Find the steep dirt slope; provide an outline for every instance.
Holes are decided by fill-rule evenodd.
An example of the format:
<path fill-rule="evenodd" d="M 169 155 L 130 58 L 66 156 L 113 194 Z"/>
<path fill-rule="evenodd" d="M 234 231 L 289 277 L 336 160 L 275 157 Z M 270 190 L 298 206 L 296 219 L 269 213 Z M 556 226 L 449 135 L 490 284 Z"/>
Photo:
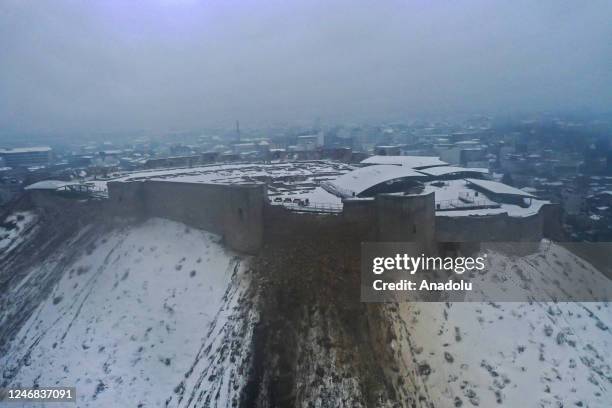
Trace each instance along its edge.
<path fill-rule="evenodd" d="M 310 234 L 297 234 L 292 238 L 283 237 L 267 246 L 253 263 L 256 278 L 260 285 L 259 307 L 261 320 L 254 333 L 255 354 L 253 369 L 242 401 L 244 406 L 277 407 L 335 407 L 339 406 L 372 407 L 378 406 L 411 407 L 428 406 L 428 398 L 418 377 L 412 374 L 413 366 L 396 357 L 407 344 L 394 342 L 395 334 L 388 325 L 389 313 L 398 313 L 394 305 L 361 303 L 360 298 L 359 244 L 350 235 L 338 235 L 338 231 L 323 225 L 313 227 L 321 233 L 321 241 L 312 242 Z"/>

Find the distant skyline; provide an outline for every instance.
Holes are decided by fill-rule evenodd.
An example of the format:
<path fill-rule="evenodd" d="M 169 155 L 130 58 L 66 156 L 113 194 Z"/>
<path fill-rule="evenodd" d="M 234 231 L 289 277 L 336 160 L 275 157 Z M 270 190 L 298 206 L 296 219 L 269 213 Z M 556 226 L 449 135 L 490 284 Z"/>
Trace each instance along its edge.
<path fill-rule="evenodd" d="M 0 132 L 110 132 L 132 130 L 194 129 L 215 126 L 231 127 L 237 118 L 245 128 L 272 123 L 322 120 L 326 122 L 364 122 L 437 115 L 482 113 L 491 114 L 538 111 L 610 111 L 612 106 L 612 1 L 469 1 L 329 0 L 325 1 L 219 0 L 90 0 L 3 0 L 0 4 Z"/>

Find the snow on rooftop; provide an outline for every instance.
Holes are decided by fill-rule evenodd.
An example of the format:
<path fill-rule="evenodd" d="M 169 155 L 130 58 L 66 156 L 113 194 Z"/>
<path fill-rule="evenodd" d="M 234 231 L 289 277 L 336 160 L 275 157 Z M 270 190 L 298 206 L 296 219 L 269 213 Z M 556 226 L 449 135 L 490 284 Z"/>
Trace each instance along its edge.
<path fill-rule="evenodd" d="M 461 193 L 469 192 L 473 191 L 467 187 L 466 181 L 462 179 L 456 180 L 450 180 L 442 182 L 428 182 L 424 184 L 424 193 L 434 192 L 435 196 L 435 201 L 438 202 L 449 200 L 458 200 Z"/>
<path fill-rule="evenodd" d="M 44 152 L 48 152 L 52 150 L 50 147 L 24 147 L 20 148 L 12 148 L 0 149 L 0 154 L 8 154 L 29 153 Z"/>
<path fill-rule="evenodd" d="M 408 177 L 422 177 L 422 174 L 408 167 L 391 165 L 375 165 L 360 168 L 345 174 L 332 181 L 332 184 L 340 190 L 358 195 L 368 189 L 381 183 L 388 182 Z"/>
<path fill-rule="evenodd" d="M 470 179 L 466 179 L 468 182 L 492 193 L 499 194 L 513 195 L 517 196 L 526 197 L 533 197 L 533 195 L 521 190 L 499 182 L 489 180 L 485 180 L 469 178 Z"/>
<path fill-rule="evenodd" d="M 335 179 L 339 176 L 354 169 L 353 167 L 342 163 L 319 160 L 314 161 L 301 161 L 270 164 L 254 163 L 218 164 L 187 168 L 157 169 L 127 173 L 112 181 L 126 182 L 143 181 L 149 180 L 214 184 L 244 184 L 265 183 L 268 187 L 268 195 L 273 203 L 279 203 L 275 199 L 281 198 L 283 203 L 285 198 L 307 200 L 312 204 L 341 205 L 340 198 L 319 187 L 320 183 Z M 106 191 L 104 180 L 97 188 Z"/>
<path fill-rule="evenodd" d="M 360 161 L 364 164 L 393 165 L 399 165 L 411 168 L 421 168 L 446 165 L 448 164 L 437 157 L 429 156 L 380 156 L 376 155 Z"/>
<path fill-rule="evenodd" d="M 419 170 L 419 172 L 427 175 L 434 176 L 440 176 L 452 174 L 457 173 L 468 172 L 477 173 L 488 174 L 488 169 L 484 168 L 467 168 L 456 166 L 440 166 L 438 167 L 433 167 L 425 169 Z"/>
<path fill-rule="evenodd" d="M 517 217 L 515 218 L 526 217 L 536 215 L 545 204 L 550 204 L 549 201 L 534 199 L 529 207 L 522 207 L 517 205 L 501 203 L 498 208 L 459 209 L 451 211 L 436 211 L 436 216 L 449 217 L 482 216 L 487 216 L 505 214 L 510 217 Z"/>
<path fill-rule="evenodd" d="M 442 182 L 430 182 L 424 183 L 424 194 L 434 192 L 436 205 L 440 206 L 436 212 L 436 216 L 452 217 L 475 216 L 485 216 L 502 214 L 506 214 L 511 217 L 524 217 L 534 215 L 538 213 L 543 205 L 549 204 L 549 201 L 533 199 L 528 207 L 522 207 L 518 205 L 497 202 L 483 194 L 476 195 L 476 192 L 472 189 L 467 181 L 463 179 L 449 180 Z"/>
<path fill-rule="evenodd" d="M 58 180 L 43 180 L 45 181 L 36 182 L 24 188 L 27 190 L 56 190 L 65 186 L 78 184 L 78 183 L 62 181 Z"/>
<path fill-rule="evenodd" d="M 255 178 L 261 177 L 278 178 L 296 176 L 310 177 L 341 174 L 353 168 L 337 162 L 315 161 L 304 161 L 273 164 L 249 163 L 207 165 L 189 168 L 155 169 L 128 173 L 116 180 L 125 182 L 151 180 L 162 180 L 180 182 L 217 183 L 223 184 L 252 183 Z"/>

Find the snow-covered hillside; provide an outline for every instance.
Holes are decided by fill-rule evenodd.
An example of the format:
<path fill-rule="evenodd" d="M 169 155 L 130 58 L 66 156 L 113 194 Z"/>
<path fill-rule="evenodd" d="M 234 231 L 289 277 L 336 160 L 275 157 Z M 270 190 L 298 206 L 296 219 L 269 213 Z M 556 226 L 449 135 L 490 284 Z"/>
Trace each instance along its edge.
<path fill-rule="evenodd" d="M 78 239 L 62 251 L 79 253 L 70 263 L 63 266 L 63 274 L 48 296 L 16 334 L 4 356 L 0 356 L 1 381 L 6 386 L 77 386 L 78 407 L 132 407 L 186 406 L 204 400 L 224 406 L 236 401 L 243 382 L 251 330 L 248 316 L 253 314 L 252 307 L 243 307 L 249 300 L 246 260 L 224 249 L 215 236 L 171 221 L 153 219 L 136 226 L 124 226 L 101 235 L 85 248 L 80 248 Z M 39 271 L 34 267 L 13 291 L 22 290 Z M 0 314 L 12 313 L 9 307 Z"/>
<path fill-rule="evenodd" d="M 403 357 L 408 361 L 414 361 L 415 374 L 422 378 L 429 396 L 436 406 L 527 407 L 609 407 L 612 400 L 612 373 L 610 353 L 612 346 L 612 309 L 608 303 L 582 302 L 555 303 L 527 302 L 490 302 L 468 303 L 401 303 L 397 328 L 400 340 L 409 342 L 411 351 Z M 569 270 L 572 283 L 607 280 L 589 265 L 559 246 L 552 244 L 546 250 L 526 257 L 513 258 L 497 253 L 488 252 L 499 272 L 502 265 L 515 277 L 514 282 L 500 274 L 496 279 L 515 290 L 534 291 L 541 280 L 565 282 Z"/>
<path fill-rule="evenodd" d="M 612 399 L 612 369 L 610 365 L 612 311 L 607 303 L 497 302 L 503 296 L 538 300 L 537 291 L 554 290 L 552 297 L 585 299 L 590 295 L 605 295 L 610 280 L 562 247 L 545 241 L 532 255 L 507 255 L 487 249 L 492 272 L 470 276 L 481 302 L 361 304 L 359 276 L 336 256 L 351 251 L 340 239 L 318 243 L 284 240 L 268 247 L 251 260 L 226 250 L 216 236 L 168 220 L 152 219 L 142 223 L 105 217 L 82 225 L 35 212 L 14 213 L 0 237 L 0 329 L 0 387 L 77 386 L 78 407 L 215 407 L 284 405 L 310 407 L 350 406 L 459 407 L 609 407 Z"/>
<path fill-rule="evenodd" d="M 27 211 L 21 211 L 8 216 L 0 227 L 0 257 L 3 257 L 8 254 L 18 246 L 22 244 L 35 230 L 37 217 L 33 212 Z"/>

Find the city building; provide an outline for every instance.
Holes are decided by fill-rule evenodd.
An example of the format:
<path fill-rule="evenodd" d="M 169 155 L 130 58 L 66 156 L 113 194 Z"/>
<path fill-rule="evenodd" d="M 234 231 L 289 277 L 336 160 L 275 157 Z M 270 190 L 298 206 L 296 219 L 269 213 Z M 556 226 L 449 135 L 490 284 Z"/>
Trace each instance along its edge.
<path fill-rule="evenodd" d="M 25 167 L 47 165 L 52 161 L 52 149 L 49 147 L 24 147 L 22 148 L 12 148 L 0 149 L 0 156 L 4 161 L 5 165 L 9 167 Z"/>

